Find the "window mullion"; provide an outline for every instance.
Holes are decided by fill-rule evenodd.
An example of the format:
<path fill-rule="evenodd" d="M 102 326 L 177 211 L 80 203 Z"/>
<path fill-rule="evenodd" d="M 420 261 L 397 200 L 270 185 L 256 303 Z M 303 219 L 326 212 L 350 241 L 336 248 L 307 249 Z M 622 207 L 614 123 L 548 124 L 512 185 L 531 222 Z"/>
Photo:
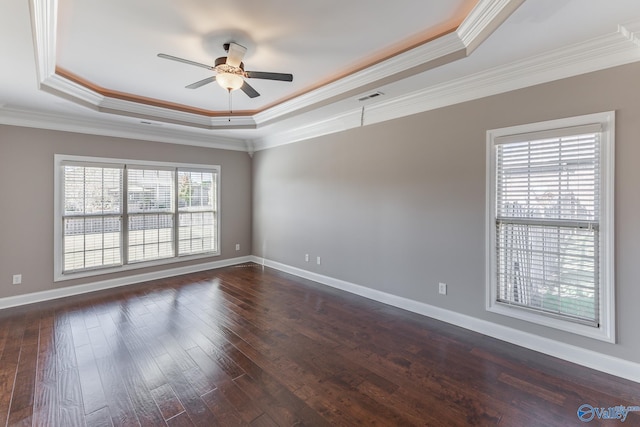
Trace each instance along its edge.
<path fill-rule="evenodd" d="M 174 189 L 173 208 L 174 222 L 173 238 L 174 256 L 179 258 L 179 232 L 180 222 L 179 215 L 180 217 L 178 202 L 179 204 L 179 168 L 176 168 L 174 172 Z"/>
<path fill-rule="evenodd" d="M 122 184 L 122 222 L 121 245 L 121 253 L 123 264 L 129 264 L 129 209 L 128 205 L 129 200 L 128 193 L 128 167 L 126 164 L 123 169 Z"/>

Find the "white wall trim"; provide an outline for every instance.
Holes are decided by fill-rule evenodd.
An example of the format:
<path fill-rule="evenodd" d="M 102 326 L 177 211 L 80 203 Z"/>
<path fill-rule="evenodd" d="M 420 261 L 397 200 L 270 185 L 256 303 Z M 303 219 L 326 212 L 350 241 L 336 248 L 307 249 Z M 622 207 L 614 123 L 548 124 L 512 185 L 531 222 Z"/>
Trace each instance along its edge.
<path fill-rule="evenodd" d="M 54 289 L 32 293 L 8 297 L 0 298 L 0 309 L 18 306 L 83 294 L 118 287 L 181 275 L 225 267 L 253 261 L 253 258 L 249 256 L 234 258 L 198 264 L 173 268 L 164 270 L 127 276 L 113 279 L 108 279 L 80 285 L 62 287 Z"/>
<path fill-rule="evenodd" d="M 29 2 L 32 25 L 32 31 L 36 53 L 36 63 L 39 81 L 42 81 L 55 73 L 57 21 L 57 1 L 50 1 L 32 0 Z"/>
<path fill-rule="evenodd" d="M 139 123 L 140 119 L 135 119 L 136 123 L 110 123 L 100 119 L 93 120 L 47 113 L 28 111 L 12 108 L 0 108 L 0 124 L 33 128 L 121 138 L 126 138 L 183 145 L 213 148 L 235 151 L 246 151 L 246 143 L 239 139 L 216 136 L 208 133 L 183 132 L 161 124 L 157 126 L 144 125 Z"/>
<path fill-rule="evenodd" d="M 506 18 L 522 4 L 525 0 L 480 0 L 478 3 L 460 25 L 456 32 L 458 36 L 467 49 L 467 54 L 470 54 L 478 46 L 496 29 L 506 20 Z"/>
<path fill-rule="evenodd" d="M 636 382 L 640 384 L 640 364 L 583 348 L 539 336 L 452 311 L 341 280 L 259 257 L 254 256 L 250 259 L 256 263 L 322 284 L 386 304 L 429 317 L 485 335 L 580 365 Z"/>
<path fill-rule="evenodd" d="M 361 109 L 354 110 L 352 109 L 315 122 L 276 133 L 267 135 L 261 138 L 253 140 L 253 145 L 254 151 L 258 151 L 279 146 L 293 143 L 321 136 L 351 129 L 356 127 L 361 126 Z"/>

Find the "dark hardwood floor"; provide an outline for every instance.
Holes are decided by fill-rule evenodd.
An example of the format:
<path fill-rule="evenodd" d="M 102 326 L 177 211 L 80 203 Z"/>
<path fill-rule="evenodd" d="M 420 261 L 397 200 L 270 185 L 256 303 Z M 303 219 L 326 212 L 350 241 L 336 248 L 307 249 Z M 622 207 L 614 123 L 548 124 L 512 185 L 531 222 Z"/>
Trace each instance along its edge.
<path fill-rule="evenodd" d="M 83 425 L 208 426 L 374 425 L 387 426 L 429 425 L 434 426 L 498 425 L 503 426 L 559 426 L 586 425 L 577 418 L 577 408 L 584 403 L 599 407 L 640 405 L 640 384 L 600 373 L 453 326 L 268 269 L 248 264 L 0 311 L 0 425 L 69 426 Z M 640 412 L 629 413 L 624 425 L 640 425 Z M 617 425 L 620 421 L 594 419 L 590 425 Z"/>

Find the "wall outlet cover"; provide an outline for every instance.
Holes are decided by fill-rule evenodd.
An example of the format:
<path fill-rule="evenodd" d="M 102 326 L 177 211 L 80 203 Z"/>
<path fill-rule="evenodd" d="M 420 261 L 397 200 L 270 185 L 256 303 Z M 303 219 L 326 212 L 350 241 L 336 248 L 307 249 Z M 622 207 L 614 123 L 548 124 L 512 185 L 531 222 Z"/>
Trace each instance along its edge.
<path fill-rule="evenodd" d="M 439 294 L 446 295 L 447 293 L 447 287 L 446 283 L 439 282 Z"/>

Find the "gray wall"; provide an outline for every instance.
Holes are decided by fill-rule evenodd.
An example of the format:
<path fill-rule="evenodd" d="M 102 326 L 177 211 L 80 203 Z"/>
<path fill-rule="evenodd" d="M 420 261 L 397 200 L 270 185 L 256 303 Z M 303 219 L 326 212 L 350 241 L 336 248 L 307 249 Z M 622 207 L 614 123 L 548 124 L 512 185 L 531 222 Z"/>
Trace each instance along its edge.
<path fill-rule="evenodd" d="M 130 275 L 247 255 L 251 254 L 251 160 L 247 153 L 153 142 L 52 131 L 0 125 L 0 193 L 2 200 L 0 215 L 0 297 L 5 297 Z M 53 255 L 54 195 L 54 154 L 63 154 L 187 163 L 221 165 L 221 256 L 151 268 L 53 283 L 54 259 Z M 20 286 L 12 285 L 12 274 L 23 274 L 23 282 Z M 235 243 L 240 243 L 242 251 L 235 251 Z"/>
<path fill-rule="evenodd" d="M 640 343 L 637 328 L 640 323 L 640 287 L 638 269 L 640 254 L 640 166 L 640 97 L 637 90 L 640 65 L 634 64 L 524 89 L 259 152 L 254 155 L 253 176 L 254 195 L 253 252 L 257 256 L 357 284 L 636 362 L 640 362 Z M 489 129 L 605 111 L 616 110 L 616 284 L 618 344 L 613 345 L 485 312 L 485 133 Z M 437 293 L 437 282 L 447 282 L 450 293 L 444 298 Z M 304 262 L 304 253 L 311 253 L 311 263 Z M 322 265 L 315 265 L 315 256 L 321 256 Z"/>

